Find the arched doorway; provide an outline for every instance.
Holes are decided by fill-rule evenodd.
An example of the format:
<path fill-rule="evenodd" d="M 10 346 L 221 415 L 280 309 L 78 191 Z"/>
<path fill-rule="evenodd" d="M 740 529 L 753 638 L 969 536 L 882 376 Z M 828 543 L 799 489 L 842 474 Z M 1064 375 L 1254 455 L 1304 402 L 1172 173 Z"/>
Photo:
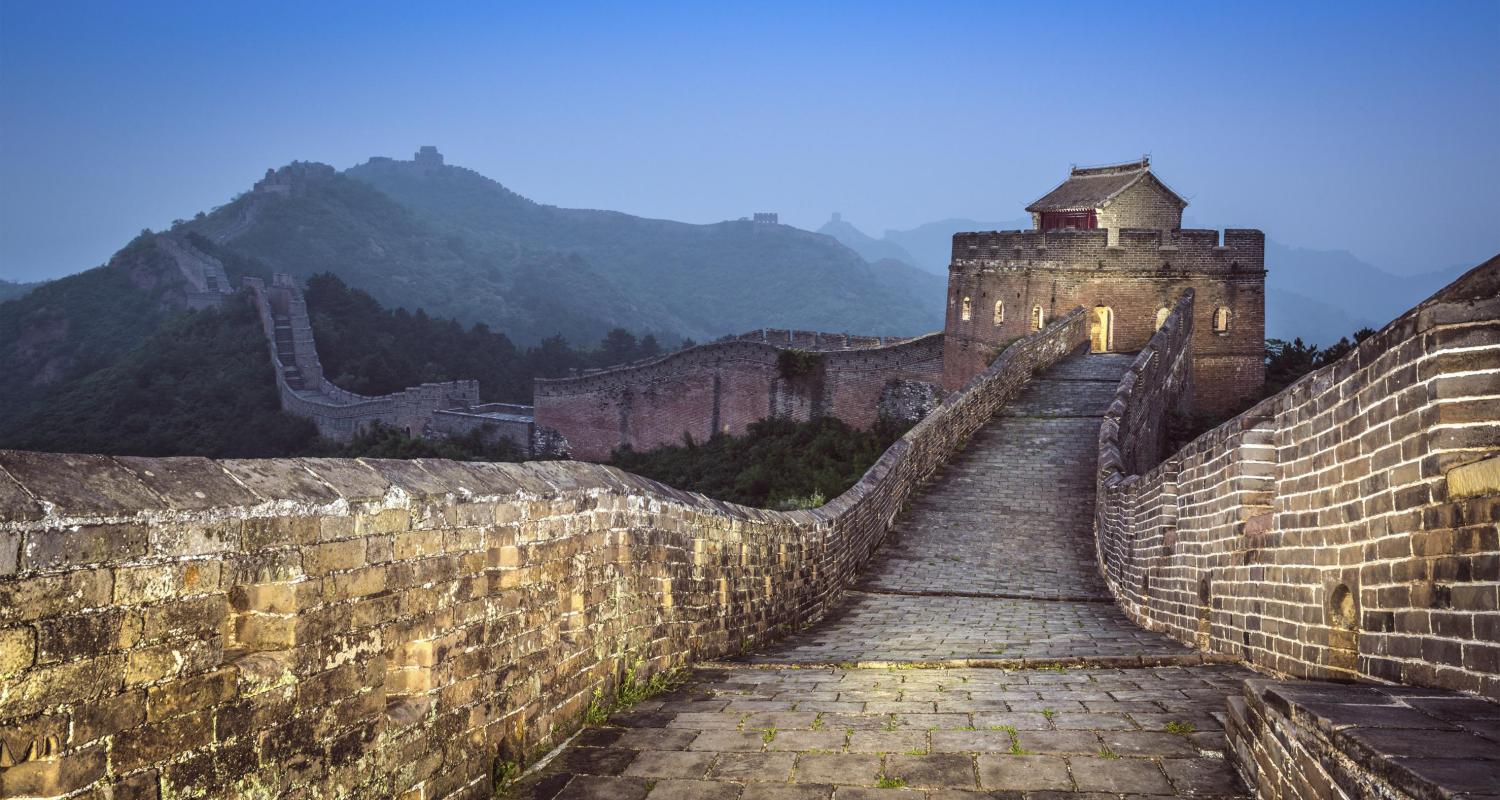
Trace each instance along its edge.
<path fill-rule="evenodd" d="M 1113 344 L 1113 311 L 1107 306 L 1098 306 L 1092 309 L 1090 331 L 1091 352 L 1111 352 Z"/>

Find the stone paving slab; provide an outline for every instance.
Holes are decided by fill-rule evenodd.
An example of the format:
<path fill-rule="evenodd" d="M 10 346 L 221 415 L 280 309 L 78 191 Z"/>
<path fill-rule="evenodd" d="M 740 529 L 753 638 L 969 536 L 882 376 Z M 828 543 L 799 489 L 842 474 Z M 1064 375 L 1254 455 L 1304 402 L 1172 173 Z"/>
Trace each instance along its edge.
<path fill-rule="evenodd" d="M 826 664 L 899 661 L 926 662 L 962 659 L 1103 659 L 1151 656 L 1197 656 L 1195 651 L 1163 635 L 1134 626 L 1119 608 L 1110 603 L 880 594 L 849 591 L 843 603 L 818 624 L 742 659 L 751 663 Z"/>
<path fill-rule="evenodd" d="M 1063 361 L 1032 381 L 943 471 L 902 516 L 858 585 L 867 591 L 1056 599 L 1110 599 L 1095 564 L 1096 554 L 1092 534 L 1099 423 L 1131 357 L 1120 355 L 1091 355 Z"/>
<path fill-rule="evenodd" d="M 573 745 L 511 792 L 512 797 L 537 800 L 593 798 L 831 798 L 852 797 L 947 798 L 1151 795 L 1209 797 L 1244 796 L 1224 755 L 1223 702 L 1251 672 L 1230 666 L 1074 670 L 759 668 L 696 669 L 688 683 L 671 694 L 645 702 L 578 736 Z M 772 705 L 787 707 L 783 713 L 746 710 Z M 839 703 L 840 711 L 823 711 L 828 703 Z"/>

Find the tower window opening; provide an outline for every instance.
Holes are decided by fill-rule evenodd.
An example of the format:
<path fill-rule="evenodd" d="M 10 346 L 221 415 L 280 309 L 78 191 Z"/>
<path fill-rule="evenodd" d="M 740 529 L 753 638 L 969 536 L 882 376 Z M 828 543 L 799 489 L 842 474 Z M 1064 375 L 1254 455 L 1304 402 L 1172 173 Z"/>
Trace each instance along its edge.
<path fill-rule="evenodd" d="M 1003 300 L 997 300 L 994 305 L 993 324 L 996 326 L 1000 326 L 1004 320 L 1004 305 Z"/>
<path fill-rule="evenodd" d="M 1042 306 L 1038 304 L 1033 306 L 1031 317 L 1031 331 L 1039 331 L 1045 326 L 1045 312 Z"/>
<path fill-rule="evenodd" d="M 962 299 L 961 312 L 961 317 L 962 321 L 970 321 L 972 317 L 972 301 L 970 297 L 966 296 Z"/>
<path fill-rule="evenodd" d="M 1224 306 L 1219 306 L 1214 312 L 1212 328 L 1215 333 L 1227 333 L 1229 329 L 1230 317 L 1230 311 L 1228 307 Z"/>

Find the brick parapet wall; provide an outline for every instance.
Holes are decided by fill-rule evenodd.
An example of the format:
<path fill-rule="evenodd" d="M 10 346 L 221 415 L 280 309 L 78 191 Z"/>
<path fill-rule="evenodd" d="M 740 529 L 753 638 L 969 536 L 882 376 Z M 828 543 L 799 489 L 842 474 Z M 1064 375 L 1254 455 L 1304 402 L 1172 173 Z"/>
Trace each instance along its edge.
<path fill-rule="evenodd" d="M 731 340 L 697 346 L 646 362 L 569 378 L 536 380 L 534 394 L 536 425 L 562 433 L 574 458 L 605 460 L 617 447 L 629 446 L 641 451 L 681 442 L 685 433 L 702 442 L 716 433 L 744 434 L 750 424 L 772 416 L 802 421 L 829 414 L 860 428 L 874 423 L 886 385 L 894 380 L 939 382 L 942 372 L 943 334 L 931 334 L 895 344 L 820 351 L 816 374 L 790 380 L 780 374 L 779 359 L 784 347 L 757 341 Z"/>
<path fill-rule="evenodd" d="M 442 461 L 291 459 L 259 461 L 83 456 L 0 451 L 0 736 L 8 766 L 0 768 L 0 795 L 154 797 L 489 797 L 494 763 L 532 759 L 577 730 L 596 691 L 610 692 L 633 664 L 644 674 L 732 654 L 820 617 L 852 581 L 909 497 L 1036 372 L 1079 348 L 1087 336 L 1081 309 L 1015 346 L 898 441 L 852 489 L 818 510 L 782 513 L 741 507 L 673 489 L 611 468 L 580 463 L 470 464 Z"/>
<path fill-rule="evenodd" d="M 1132 476 L 1101 472 L 1097 521 L 1101 567 L 1120 605 L 1141 624 L 1214 652 L 1231 654 L 1276 672 L 1299 677 L 1370 679 L 1465 691 L 1500 700 L 1500 501 L 1492 475 L 1500 438 L 1500 269 L 1500 258 L 1480 266 L 1360 344 L 1355 351 L 1190 443 L 1155 467 Z M 1133 397 L 1122 390 L 1116 412 L 1129 417 Z M 1455 488 L 1454 476 L 1481 476 Z M 1121 426 L 1124 441 L 1137 427 Z"/>
<path fill-rule="evenodd" d="M 1185 414 L 1190 403 L 1192 390 L 1192 335 L 1195 292 L 1189 288 L 1176 303 L 1161 327 L 1139 352 L 1124 376 L 1101 424 L 1099 439 L 1099 478 L 1102 485 L 1113 485 L 1128 475 L 1137 474 L 1159 463 L 1168 439 L 1169 427 L 1174 419 Z"/>
<path fill-rule="evenodd" d="M 908 337 L 867 336 L 840 333 L 764 328 L 728 337 L 724 340 L 751 341 L 786 347 L 817 351 L 879 347 L 909 341 Z"/>

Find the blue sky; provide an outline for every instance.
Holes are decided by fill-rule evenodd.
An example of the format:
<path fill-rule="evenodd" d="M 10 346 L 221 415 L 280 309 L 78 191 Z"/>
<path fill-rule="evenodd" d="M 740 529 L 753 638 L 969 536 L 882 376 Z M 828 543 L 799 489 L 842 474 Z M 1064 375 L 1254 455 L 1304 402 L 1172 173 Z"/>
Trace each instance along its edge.
<path fill-rule="evenodd" d="M 871 234 L 948 217 L 1007 220 L 1058 181 L 1071 163 L 1110 162 L 1151 153 L 1157 173 L 1192 202 L 1187 215 L 1200 225 L 1260 227 L 1276 240 L 1299 246 L 1346 250 L 1395 273 L 1477 263 L 1500 247 L 1500 1 L 1448 3 L 943 3 L 484 3 L 101 3 L 0 1 L 0 278 L 36 280 L 99 265 L 136 232 L 225 202 L 269 168 L 300 158 L 346 167 L 378 154 L 405 158 L 424 143 L 540 202 L 702 222 L 776 209 L 787 223 L 815 229 L 835 210 Z"/>

